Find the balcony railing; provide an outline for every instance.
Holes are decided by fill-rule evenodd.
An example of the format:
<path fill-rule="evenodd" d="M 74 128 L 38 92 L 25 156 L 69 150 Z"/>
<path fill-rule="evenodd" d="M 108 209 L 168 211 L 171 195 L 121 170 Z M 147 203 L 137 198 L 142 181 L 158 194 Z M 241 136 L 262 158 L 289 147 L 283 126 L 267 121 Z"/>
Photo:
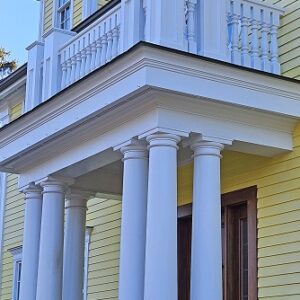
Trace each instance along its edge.
<path fill-rule="evenodd" d="M 254 0 L 156 0 L 155 5 L 152 0 L 117 0 L 114 5 L 86 28 L 78 33 L 70 32 L 54 29 L 46 35 L 44 46 L 40 43 L 39 48 L 31 47 L 29 55 L 29 66 L 32 90 L 42 90 L 42 99 L 46 100 L 54 94 L 72 84 L 92 71 L 110 61 L 120 54 L 124 52 L 141 40 L 192 53 L 222 60 L 247 67 L 278 74 L 280 73 L 280 65 L 278 59 L 278 29 L 280 18 L 284 11 L 276 6 L 268 5 L 263 2 Z M 38 103 L 38 99 L 26 99 L 28 109 L 32 108 Z M 43 68 L 43 83 L 36 73 L 42 62 Z M 34 57 L 39 58 L 41 62 L 34 61 Z"/>
<path fill-rule="evenodd" d="M 120 17 L 121 5 L 119 4 L 114 7 L 106 14 L 97 20 L 83 31 L 74 37 L 62 47 L 59 53 L 61 60 L 60 66 L 62 71 L 61 88 L 62 89 L 88 74 L 92 71 L 108 62 L 117 56 L 120 51 L 119 43 L 120 31 Z"/>
<path fill-rule="evenodd" d="M 228 45 L 230 56 L 230 61 L 235 64 L 262 70 L 268 72 L 279 74 L 280 72 L 280 65 L 278 59 L 278 31 L 280 16 L 284 11 L 281 9 L 275 7 L 271 7 L 257 1 L 249 0 L 227 0 L 228 39 Z"/>

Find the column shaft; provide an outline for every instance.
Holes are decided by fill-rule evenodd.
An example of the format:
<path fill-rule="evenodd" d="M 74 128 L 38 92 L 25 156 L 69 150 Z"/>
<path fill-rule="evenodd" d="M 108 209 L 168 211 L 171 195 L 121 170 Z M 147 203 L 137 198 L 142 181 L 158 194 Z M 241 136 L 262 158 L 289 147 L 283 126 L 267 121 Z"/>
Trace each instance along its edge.
<path fill-rule="evenodd" d="M 67 196 L 66 207 L 66 226 L 65 231 L 64 254 L 64 265 L 63 288 L 63 300 L 83 300 L 83 289 L 84 267 L 85 232 L 86 224 L 87 196 L 79 194 L 71 194 Z"/>
<path fill-rule="evenodd" d="M 65 197 L 64 186 L 61 182 L 46 181 L 41 183 L 43 190 L 43 201 L 40 243 L 40 256 L 38 272 L 37 299 L 50 300 L 62 300 L 62 287 L 63 265 L 63 247 L 64 225 L 64 207 Z"/>
<path fill-rule="evenodd" d="M 220 150 L 224 147 L 220 144 L 209 142 L 200 142 L 193 145 L 194 155 L 194 179 L 193 202 L 192 237 L 191 277 L 191 300 L 207 299 L 218 300 L 222 300 L 222 250 L 221 227 L 221 210 L 220 187 Z"/>
<path fill-rule="evenodd" d="M 33 184 L 31 184 L 23 191 L 25 194 L 25 210 L 24 229 L 23 236 L 22 259 L 21 281 L 20 288 L 20 300 L 36 299 L 37 279 L 38 269 L 39 255 L 40 233 L 41 222 L 42 204 L 42 198 L 41 189 Z"/>
<path fill-rule="evenodd" d="M 177 299 L 177 197 L 177 144 L 181 138 L 173 135 L 163 134 L 148 136 L 147 140 L 150 144 L 149 163 L 148 195 L 147 214 L 146 254 L 145 269 L 145 285 L 144 300 L 163 299 Z"/>
<path fill-rule="evenodd" d="M 124 155 L 123 191 L 122 200 L 122 213 L 121 236 L 120 261 L 119 290 L 119 300 L 139 300 L 143 299 L 144 291 L 144 277 L 145 255 L 146 225 L 147 197 L 148 164 L 147 151 L 146 146 L 137 143 L 120 149 Z"/>

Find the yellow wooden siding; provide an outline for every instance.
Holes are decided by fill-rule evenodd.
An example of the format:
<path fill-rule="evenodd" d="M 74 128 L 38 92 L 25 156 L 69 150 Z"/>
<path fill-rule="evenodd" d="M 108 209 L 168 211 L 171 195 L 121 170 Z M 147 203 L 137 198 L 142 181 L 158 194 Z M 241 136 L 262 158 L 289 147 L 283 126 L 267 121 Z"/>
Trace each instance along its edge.
<path fill-rule="evenodd" d="M 74 0 L 73 15 L 73 26 L 76 26 L 77 25 L 81 22 L 82 18 L 82 0 Z"/>
<path fill-rule="evenodd" d="M 278 5 L 284 8 L 286 12 L 281 20 L 281 25 L 278 32 L 279 36 L 278 43 L 279 41 L 279 50 L 282 75 L 290 77 L 299 79 L 300 75 L 300 54 L 299 50 L 300 42 L 300 0 L 262 0 L 265 2 Z"/>
<path fill-rule="evenodd" d="M 93 227 L 90 246 L 89 257 L 88 288 L 88 300 L 103 299 L 118 300 L 118 284 L 119 262 L 120 233 L 121 213 L 121 203 L 119 200 L 95 199 L 90 200 L 88 204 L 87 225 Z"/>
<path fill-rule="evenodd" d="M 8 174 L 7 179 L 7 186 L 6 203 L 4 221 L 4 235 L 2 269 L 2 286 L 0 296 L 0 300 L 10 300 L 12 296 L 13 266 L 13 256 L 8 250 L 22 245 L 23 226 L 24 210 L 24 202 L 23 195 L 18 192 L 18 176 L 13 174 Z"/>
<path fill-rule="evenodd" d="M 53 0 L 45 0 L 44 3 L 44 33 L 48 32 L 51 29 L 53 20 Z"/>
<path fill-rule="evenodd" d="M 10 108 L 10 121 L 12 121 L 19 117 L 20 115 L 21 117 L 23 105 L 22 103 L 19 103 Z"/>
<path fill-rule="evenodd" d="M 230 151 L 224 151 L 221 167 L 222 193 L 228 192 L 255 185 L 258 187 L 258 201 L 257 205 L 258 211 L 258 274 L 259 298 L 264 300 L 285 299 L 296 300 L 300 299 L 300 236 L 299 232 L 300 226 L 300 124 L 294 131 L 294 151 L 289 153 L 272 158 L 267 158 Z M 178 188 L 178 197 L 179 205 L 190 203 L 192 199 L 192 178 L 193 166 L 189 164 L 179 168 L 178 177 L 179 181 Z"/>

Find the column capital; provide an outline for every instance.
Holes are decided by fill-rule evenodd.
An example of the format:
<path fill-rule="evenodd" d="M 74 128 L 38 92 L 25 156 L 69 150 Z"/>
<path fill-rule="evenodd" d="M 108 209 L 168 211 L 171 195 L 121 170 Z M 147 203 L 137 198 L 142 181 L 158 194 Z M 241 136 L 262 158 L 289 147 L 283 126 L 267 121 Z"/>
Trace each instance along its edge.
<path fill-rule="evenodd" d="M 232 141 L 221 139 L 214 138 L 210 139 L 201 135 L 202 134 L 194 134 L 196 135 L 192 135 L 185 143 L 184 146 L 190 146 L 191 150 L 194 152 L 193 157 L 196 157 L 200 155 L 218 156 L 218 157 L 222 158 L 221 152 L 224 148 L 224 144 L 232 144 Z"/>
<path fill-rule="evenodd" d="M 158 134 L 153 134 L 146 137 L 146 139 L 149 144 L 148 149 L 155 147 L 159 147 L 164 146 L 172 147 L 178 150 L 179 148 L 177 144 L 179 143 L 181 139 L 180 136 L 174 135 L 175 134 L 160 133 L 156 133 Z"/>
<path fill-rule="evenodd" d="M 65 193 L 67 187 L 72 184 L 74 183 L 74 179 L 66 177 L 56 176 L 48 176 L 40 181 L 39 183 L 40 185 L 43 189 L 43 194 L 48 193 Z"/>
<path fill-rule="evenodd" d="M 224 145 L 220 143 L 207 141 L 199 141 L 191 144 L 191 148 L 194 152 L 193 158 L 201 155 L 217 156 L 221 158 L 222 158 L 221 152 L 224 148 Z"/>
<path fill-rule="evenodd" d="M 42 188 L 34 183 L 35 182 L 32 182 L 27 185 L 28 186 L 23 187 L 20 191 L 25 194 L 25 200 L 32 199 L 42 199 Z"/>
<path fill-rule="evenodd" d="M 124 157 L 123 156 L 123 161 L 130 159 L 143 159 L 147 160 L 148 159 L 148 155 L 147 146 L 145 142 L 137 140 L 138 139 L 132 139 L 129 144 L 124 146 L 120 148 L 120 150 Z"/>
<path fill-rule="evenodd" d="M 66 203 L 65 207 L 66 209 L 69 208 L 79 207 L 86 208 L 87 206 L 87 201 L 88 201 L 90 197 L 91 197 L 96 194 L 95 193 L 88 191 L 81 190 L 77 189 L 69 189 L 66 195 Z"/>

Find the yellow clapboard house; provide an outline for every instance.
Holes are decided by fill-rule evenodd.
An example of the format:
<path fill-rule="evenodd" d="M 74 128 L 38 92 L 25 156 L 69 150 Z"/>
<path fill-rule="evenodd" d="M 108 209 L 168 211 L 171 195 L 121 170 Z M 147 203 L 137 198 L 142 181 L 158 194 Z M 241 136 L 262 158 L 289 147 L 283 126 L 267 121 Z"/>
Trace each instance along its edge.
<path fill-rule="evenodd" d="M 43 0 L 40 20 L 41 33 L 36 42 L 29 46 L 28 63 L 0 82 L 0 169 L 1 173 L 0 242 L 0 300 L 75 300 L 79 299 L 98 300 L 106 299 L 135 300 L 246 300 L 300 300 L 300 82 L 300 2 L 296 0 L 89 0 Z"/>

